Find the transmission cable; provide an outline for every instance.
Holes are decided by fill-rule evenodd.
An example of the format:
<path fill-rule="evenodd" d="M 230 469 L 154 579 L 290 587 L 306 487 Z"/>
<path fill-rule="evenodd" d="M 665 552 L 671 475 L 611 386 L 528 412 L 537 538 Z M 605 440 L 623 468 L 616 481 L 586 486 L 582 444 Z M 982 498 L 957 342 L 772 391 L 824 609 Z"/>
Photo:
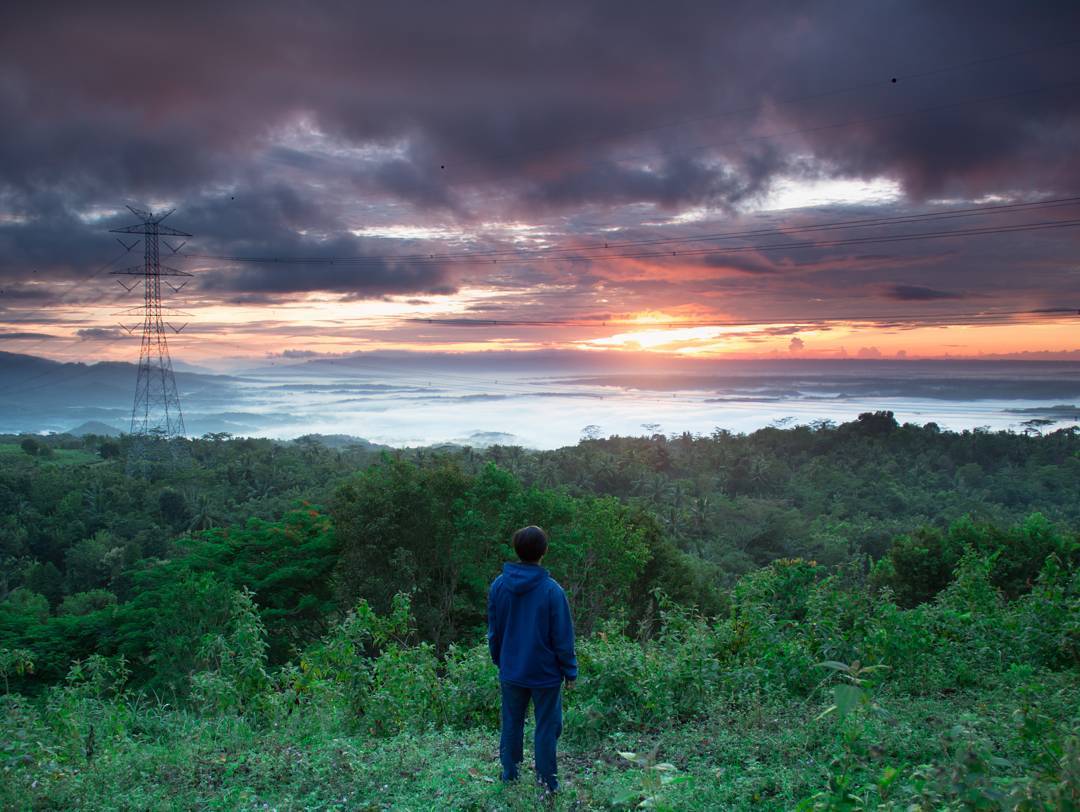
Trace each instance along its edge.
<path fill-rule="evenodd" d="M 583 252 L 599 252 L 595 259 L 618 258 L 624 255 L 609 253 L 613 249 L 666 244 L 670 245 L 782 234 L 841 230 L 916 223 L 1060 208 L 1080 204 L 1080 195 L 1042 200 L 924 212 L 907 215 L 861 218 L 813 224 L 787 226 L 781 223 L 770 227 L 738 231 L 636 240 L 610 241 L 595 244 L 560 247 L 498 249 L 452 253 L 397 254 L 318 257 L 291 257 L 185 254 L 185 258 L 217 260 L 227 262 L 277 264 L 356 264 L 401 261 L 436 263 L 491 259 L 511 261 L 538 257 L 548 259 L 564 259 L 559 254 L 576 251 L 576 258 L 584 258 Z"/>

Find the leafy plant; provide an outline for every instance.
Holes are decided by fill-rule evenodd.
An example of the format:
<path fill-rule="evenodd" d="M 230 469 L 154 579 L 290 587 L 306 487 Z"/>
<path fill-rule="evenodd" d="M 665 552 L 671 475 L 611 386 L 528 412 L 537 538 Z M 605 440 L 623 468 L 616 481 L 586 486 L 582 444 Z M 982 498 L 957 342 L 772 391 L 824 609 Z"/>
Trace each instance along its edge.
<path fill-rule="evenodd" d="M 16 676 L 21 677 L 28 674 L 33 674 L 34 664 L 31 652 L 25 649 L 14 649 L 0 648 L 0 675 L 4 682 L 4 694 L 10 694 L 10 676 Z"/>
<path fill-rule="evenodd" d="M 637 785 L 622 793 L 612 800 L 614 804 L 661 811 L 676 809 L 665 800 L 665 790 L 669 787 L 684 783 L 692 780 L 690 776 L 680 775 L 677 767 L 673 763 L 656 761 L 658 749 L 654 748 L 651 752 L 643 753 L 620 751 L 618 755 L 637 768 Z"/>

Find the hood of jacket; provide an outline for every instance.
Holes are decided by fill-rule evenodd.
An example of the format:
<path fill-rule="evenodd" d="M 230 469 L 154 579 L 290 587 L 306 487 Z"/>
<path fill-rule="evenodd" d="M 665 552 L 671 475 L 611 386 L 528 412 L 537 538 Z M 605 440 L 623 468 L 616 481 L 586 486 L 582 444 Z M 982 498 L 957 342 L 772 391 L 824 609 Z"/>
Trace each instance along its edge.
<path fill-rule="evenodd" d="M 530 564 L 515 562 L 503 564 L 503 579 L 512 593 L 519 595 L 530 591 L 548 578 L 548 571 L 537 564 Z"/>

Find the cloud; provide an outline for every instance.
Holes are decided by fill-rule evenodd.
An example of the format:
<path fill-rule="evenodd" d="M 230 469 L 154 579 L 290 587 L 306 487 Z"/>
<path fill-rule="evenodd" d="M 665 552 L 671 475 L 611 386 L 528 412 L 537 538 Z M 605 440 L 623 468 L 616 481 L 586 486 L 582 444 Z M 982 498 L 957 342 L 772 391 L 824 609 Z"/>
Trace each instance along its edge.
<path fill-rule="evenodd" d="M 887 298 L 898 301 L 924 301 L 964 299 L 964 294 L 915 285 L 894 284 L 883 287 L 883 295 Z"/>
<path fill-rule="evenodd" d="M 881 352 L 876 346 L 871 346 L 869 347 L 863 347 L 858 350 L 857 357 L 863 359 L 875 359 L 883 357 Z"/>
<path fill-rule="evenodd" d="M 805 342 L 797 336 L 791 338 L 789 345 L 789 351 L 793 353 L 801 352 L 805 346 Z"/>
<path fill-rule="evenodd" d="M 271 146 L 292 150 L 287 172 L 326 171 L 341 154 L 353 159 L 348 179 L 420 208 L 453 209 L 456 194 L 497 182 L 544 206 L 634 200 L 664 205 L 697 199 L 737 201 L 792 164 L 783 155 L 808 153 L 805 172 L 826 171 L 845 177 L 895 176 L 918 197 L 939 190 L 989 191 L 1038 171 L 1045 188 L 1075 188 L 1080 167 L 1071 149 L 1077 126 L 1076 106 L 1066 92 L 1033 91 L 1062 84 L 1069 48 L 1030 49 L 1028 56 L 920 78 L 927 66 L 961 63 L 1030 44 L 1054 44 L 1080 20 L 1076 6 L 1064 3 L 1035 16 L 1018 6 L 1000 3 L 974 17 L 941 4 L 906 7 L 879 6 L 858 16 L 842 5 L 799 12 L 785 5 L 743 3 L 733 8 L 701 4 L 672 9 L 646 0 L 571 5 L 554 14 L 545 8 L 488 2 L 462 9 L 427 4 L 421 16 L 410 5 L 314 6 L 299 16 L 292 3 L 248 1 L 221 6 L 195 3 L 183 20 L 165 11 L 132 16 L 123 5 L 62 5 L 47 15 L 28 7 L 7 14 L 0 106 L 5 121 L 21 122 L 0 134 L 0 174 L 18 189 L 62 188 L 84 199 L 102 189 L 171 197 L 241 178 L 266 161 Z M 855 86 L 864 90 L 823 96 L 821 91 Z"/>
<path fill-rule="evenodd" d="M 162 6 L 134 16 L 122 3 L 23 5 L 5 14 L 0 78 L 0 287 L 28 300 L 93 302 L 109 284 L 104 264 L 120 252 L 107 229 L 131 221 L 122 203 L 178 207 L 175 225 L 197 235 L 185 251 L 217 256 L 304 257 L 369 256 L 367 262 L 294 264 L 168 259 L 198 274 L 189 289 L 204 304 L 273 305 L 321 291 L 356 299 L 497 290 L 514 294 L 465 304 L 494 316 L 552 316 L 600 308 L 620 312 L 694 305 L 733 317 L 803 319 L 839 314 L 866 315 L 866 290 L 876 293 L 873 316 L 900 316 L 908 302 L 960 300 L 971 293 L 1051 307 L 1075 288 L 1073 242 L 1025 235 L 856 247 L 806 248 L 807 233 L 785 233 L 794 224 L 937 209 L 942 201 L 1068 193 L 1080 186 L 1080 100 L 1062 84 L 1072 77 L 1072 49 L 1057 45 L 1080 21 L 1077 3 L 1050 4 L 1037 15 L 1020 4 L 989 3 L 974 16 L 949 4 L 877 4 L 856 15 L 844 4 L 808 6 L 743 2 L 671 6 L 643 0 L 546 6 L 485 1 L 463 10 L 454 4 L 316 4 L 302 11 L 282 0 L 190 3 L 180 18 Z M 614 240 L 645 240 L 749 228 L 765 231 L 752 239 L 694 242 L 716 252 L 692 257 L 471 266 L 422 259 L 425 255 Z M 780 185 L 836 180 L 873 184 L 884 179 L 902 191 L 899 201 L 745 218 Z M 374 238 L 404 226 L 440 237 Z M 0 324 L 26 317 L 0 295 Z M 995 225 L 1023 220 L 1002 216 L 970 221 Z M 792 246 L 747 252 L 752 242 Z M 139 248 L 116 264 L 139 262 Z"/>
<path fill-rule="evenodd" d="M 50 340 L 60 337 L 51 334 L 39 333 L 38 332 L 0 331 L 0 341 L 5 340 L 25 340 L 29 339 L 42 340 Z"/>
<path fill-rule="evenodd" d="M 90 340 L 107 340 L 123 338 L 127 337 L 126 333 L 120 330 L 112 328 L 95 328 L 85 328 L 77 330 L 76 333 L 81 339 Z"/>

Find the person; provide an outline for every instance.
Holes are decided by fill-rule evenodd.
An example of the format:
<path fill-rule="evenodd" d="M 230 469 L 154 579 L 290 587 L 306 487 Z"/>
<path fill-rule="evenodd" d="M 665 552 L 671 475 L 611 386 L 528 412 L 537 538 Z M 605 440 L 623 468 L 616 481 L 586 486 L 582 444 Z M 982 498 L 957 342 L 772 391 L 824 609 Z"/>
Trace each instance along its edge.
<path fill-rule="evenodd" d="M 501 722 L 500 757 L 503 781 L 516 781 L 523 756 L 524 721 L 530 699 L 533 705 L 536 719 L 534 747 L 536 777 L 551 793 L 558 790 L 556 755 L 557 742 L 562 730 L 562 686 L 573 688 L 577 675 L 574 629 L 568 601 L 563 589 L 540 564 L 548 548 L 548 537 L 540 527 L 528 526 L 514 532 L 512 542 L 519 561 L 504 564 L 502 573 L 491 584 L 488 599 L 488 641 L 492 660 L 498 668 L 501 687 Z"/>

